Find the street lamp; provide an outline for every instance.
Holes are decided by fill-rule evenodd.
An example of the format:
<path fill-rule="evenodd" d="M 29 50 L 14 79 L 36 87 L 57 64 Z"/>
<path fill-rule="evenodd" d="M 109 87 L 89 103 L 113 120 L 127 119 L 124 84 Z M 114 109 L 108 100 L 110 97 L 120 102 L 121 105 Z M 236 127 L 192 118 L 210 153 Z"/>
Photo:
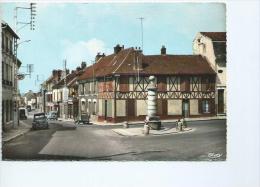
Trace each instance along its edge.
<path fill-rule="evenodd" d="M 16 125 L 16 123 L 19 127 L 19 103 L 17 102 L 18 100 L 18 84 L 19 76 L 17 76 L 21 74 L 18 74 L 18 60 L 17 62 L 18 58 L 17 56 L 18 46 L 22 44 L 23 43 L 32 41 L 30 40 L 26 40 L 15 44 L 15 65 L 16 65 L 14 73 L 15 74 L 14 79 L 15 77 L 15 84 L 14 91 L 15 99 L 14 114 L 13 113 L 14 117 L 13 120 L 14 118 L 13 127 L 17 126 Z"/>

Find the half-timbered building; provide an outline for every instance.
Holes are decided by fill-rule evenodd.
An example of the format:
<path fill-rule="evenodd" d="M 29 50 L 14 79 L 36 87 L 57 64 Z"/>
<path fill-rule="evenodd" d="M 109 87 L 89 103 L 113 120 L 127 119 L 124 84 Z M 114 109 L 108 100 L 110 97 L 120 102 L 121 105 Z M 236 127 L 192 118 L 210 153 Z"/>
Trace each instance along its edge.
<path fill-rule="evenodd" d="M 215 115 L 215 79 L 216 73 L 211 67 L 206 59 L 200 55 L 170 55 L 166 54 L 166 49 L 163 45 L 160 55 L 144 55 L 139 48 L 132 48 L 124 49 L 124 46 L 117 45 L 114 49 L 114 53 L 110 55 L 101 57 L 93 66 L 89 67 L 89 71 L 85 71 L 80 78 L 82 80 L 86 79 L 89 81 L 93 80 L 97 81 L 97 93 L 98 121 L 118 122 L 125 121 L 144 120 L 147 113 L 147 87 L 149 83 L 148 77 L 153 74 L 156 78 L 158 91 L 157 110 L 157 114 L 161 119 L 178 118 L 182 116 L 189 117 L 211 116 Z M 90 74 L 91 69 L 96 74 Z"/>

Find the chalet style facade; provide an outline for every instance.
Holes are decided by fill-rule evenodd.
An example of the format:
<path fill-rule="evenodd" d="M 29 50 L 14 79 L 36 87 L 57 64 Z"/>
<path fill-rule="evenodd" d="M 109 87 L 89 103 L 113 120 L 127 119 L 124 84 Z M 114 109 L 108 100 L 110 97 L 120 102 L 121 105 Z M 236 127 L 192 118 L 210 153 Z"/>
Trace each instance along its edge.
<path fill-rule="evenodd" d="M 216 73 L 216 100 L 215 100 L 217 108 L 217 114 L 220 115 L 225 115 L 226 113 L 226 32 L 199 32 L 196 36 L 193 42 L 193 50 L 194 54 L 199 55 L 197 54 L 204 56 L 210 64 Z"/>
<path fill-rule="evenodd" d="M 95 106 L 95 112 L 99 121 L 119 122 L 126 121 L 144 120 L 147 113 L 147 87 L 149 83 L 148 77 L 153 74 L 156 78 L 158 91 L 157 110 L 157 114 L 161 119 L 178 118 L 182 116 L 189 117 L 212 116 L 216 115 L 215 108 L 215 81 L 216 74 L 206 59 L 200 55 L 168 55 L 164 46 L 161 49 L 161 55 L 144 55 L 140 49 L 134 48 L 124 49 L 124 46 L 117 45 L 114 49 L 114 53 L 108 56 L 102 55 L 97 56 L 96 62 L 91 66 L 87 67 L 83 74 L 79 78 L 79 93 L 85 93 L 87 90 L 85 83 L 90 84 L 89 88 L 93 92 L 87 92 L 93 95 L 92 101 L 97 103 L 91 107 Z M 80 110 L 84 109 L 85 113 L 89 108 L 86 104 L 87 98 L 82 98 L 86 100 L 80 100 Z"/>

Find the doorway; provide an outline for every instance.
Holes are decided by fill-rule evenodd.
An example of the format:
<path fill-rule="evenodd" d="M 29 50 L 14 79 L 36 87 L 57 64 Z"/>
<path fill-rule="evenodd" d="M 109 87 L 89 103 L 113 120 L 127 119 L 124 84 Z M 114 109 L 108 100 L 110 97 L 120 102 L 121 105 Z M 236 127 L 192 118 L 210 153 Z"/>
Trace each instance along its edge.
<path fill-rule="evenodd" d="M 105 100 L 105 104 L 104 109 L 105 109 L 104 114 L 105 120 L 107 120 L 107 100 Z"/>
<path fill-rule="evenodd" d="M 187 99 L 183 99 L 182 102 L 182 116 L 186 118 L 190 117 L 189 116 L 189 100 Z"/>
<path fill-rule="evenodd" d="M 220 89 L 219 91 L 218 89 L 218 113 L 221 113 L 219 114 L 224 113 L 224 89 Z"/>

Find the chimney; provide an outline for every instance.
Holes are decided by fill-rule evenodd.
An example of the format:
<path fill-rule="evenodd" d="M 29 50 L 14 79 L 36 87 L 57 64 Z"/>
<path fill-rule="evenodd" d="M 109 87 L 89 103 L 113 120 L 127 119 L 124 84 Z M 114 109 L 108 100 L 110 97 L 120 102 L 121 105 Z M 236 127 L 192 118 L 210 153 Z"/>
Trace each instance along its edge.
<path fill-rule="evenodd" d="M 57 74 L 57 70 L 53 70 L 52 72 L 52 76 L 55 76 Z"/>
<path fill-rule="evenodd" d="M 86 67 L 86 62 L 83 61 L 81 64 L 81 69 L 87 68 Z"/>
<path fill-rule="evenodd" d="M 95 62 L 96 62 L 101 58 L 105 56 L 104 53 L 101 55 L 100 52 L 98 52 L 95 58 Z"/>
<path fill-rule="evenodd" d="M 114 54 L 118 54 L 123 48 L 124 50 L 124 44 L 121 48 L 119 44 L 117 44 L 114 48 Z"/>
<path fill-rule="evenodd" d="M 163 45 L 161 49 L 161 55 L 166 55 L 166 47 Z"/>
<path fill-rule="evenodd" d="M 82 68 L 78 66 L 76 69 L 76 71 L 80 71 L 81 69 Z"/>

